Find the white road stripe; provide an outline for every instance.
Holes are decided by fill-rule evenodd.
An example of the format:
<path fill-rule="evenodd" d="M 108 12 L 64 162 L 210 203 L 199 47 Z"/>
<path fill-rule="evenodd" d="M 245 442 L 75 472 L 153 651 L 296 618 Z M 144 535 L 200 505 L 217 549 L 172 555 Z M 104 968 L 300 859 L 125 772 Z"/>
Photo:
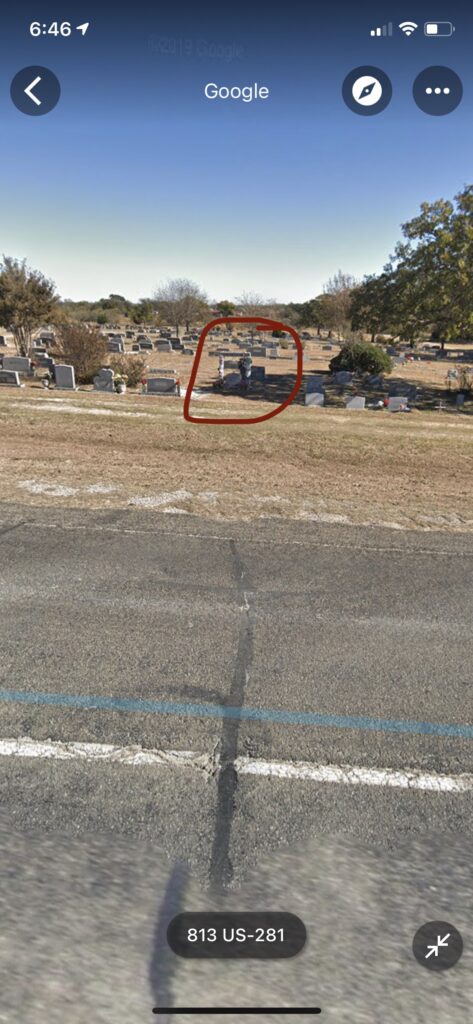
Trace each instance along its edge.
<path fill-rule="evenodd" d="M 268 762 L 246 758 L 238 758 L 235 763 L 239 775 L 257 775 L 291 780 L 335 783 L 347 785 L 363 785 L 422 790 L 434 792 L 466 792 L 473 791 L 473 775 L 467 773 L 452 776 L 421 772 L 416 770 L 398 770 L 387 768 L 382 769 L 343 765 L 320 765 L 303 762 Z"/>
<path fill-rule="evenodd" d="M 250 775 L 289 780 L 348 785 L 359 785 L 420 790 L 441 793 L 463 793 L 473 791 L 473 775 L 465 773 L 456 775 L 443 775 L 408 769 L 404 770 L 371 768 L 358 766 L 313 764 L 308 762 L 279 762 L 240 757 L 235 760 L 235 769 L 239 775 Z M 115 763 L 128 766 L 172 767 L 198 770 L 214 775 L 221 763 L 217 754 L 201 754 L 190 751 L 162 751 L 142 748 L 138 746 L 122 747 L 111 744 L 76 742 L 41 741 L 24 737 L 0 740 L 0 756 L 47 759 L 63 761 L 77 760 L 98 763 Z"/>
<path fill-rule="evenodd" d="M 185 768 L 195 768 L 207 770 L 214 765 L 213 759 L 205 754 L 199 754 L 189 751 L 161 751 L 142 748 L 138 746 L 121 747 L 110 744 L 79 742 L 64 742 L 47 740 L 39 741 L 26 737 L 0 740 L 0 756 L 63 760 L 79 760 L 93 762 L 112 762 L 133 766 L 167 766 Z"/>

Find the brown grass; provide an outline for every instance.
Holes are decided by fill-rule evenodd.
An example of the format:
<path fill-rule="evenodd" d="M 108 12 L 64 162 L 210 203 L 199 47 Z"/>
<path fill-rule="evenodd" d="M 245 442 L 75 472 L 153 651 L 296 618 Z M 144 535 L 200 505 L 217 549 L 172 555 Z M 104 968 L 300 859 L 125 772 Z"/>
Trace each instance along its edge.
<path fill-rule="evenodd" d="M 408 416 L 369 411 L 348 413 L 337 409 L 308 409 L 293 405 L 278 418 L 253 426 L 193 425 L 183 421 L 181 400 L 137 396 L 49 393 L 30 386 L 18 391 L 0 390 L 0 469 L 2 501 L 66 507 L 122 507 L 142 503 L 162 512 L 167 508 L 211 517 L 247 519 L 267 516 L 361 523 L 385 523 L 399 528 L 473 530 L 473 496 L 470 482 L 473 468 L 473 421 L 469 416 L 447 413 L 414 412 Z M 272 405 L 210 395 L 193 407 L 201 415 L 239 410 L 236 415 L 268 411 Z M 166 361 L 176 364 L 185 357 L 169 356 Z"/>

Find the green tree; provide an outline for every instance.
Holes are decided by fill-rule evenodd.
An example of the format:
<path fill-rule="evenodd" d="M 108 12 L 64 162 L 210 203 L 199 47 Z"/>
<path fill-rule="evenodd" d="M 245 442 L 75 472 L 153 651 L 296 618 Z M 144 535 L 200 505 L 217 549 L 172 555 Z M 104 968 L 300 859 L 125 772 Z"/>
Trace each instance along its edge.
<path fill-rule="evenodd" d="M 217 303 L 215 308 L 222 317 L 227 317 L 235 315 L 235 305 L 231 302 L 227 300 L 222 300 Z"/>
<path fill-rule="evenodd" d="M 369 276 L 352 291 L 350 310 L 352 331 L 362 331 L 371 334 L 371 341 L 375 342 L 377 335 L 384 333 L 399 333 L 394 328 L 399 309 L 396 303 L 396 295 L 397 291 L 394 275 L 385 272 L 378 276 Z M 397 295 L 397 302 L 399 302 L 399 295 Z"/>
<path fill-rule="evenodd" d="M 30 268 L 25 261 L 4 256 L 0 269 L 0 323 L 13 333 L 17 351 L 25 357 L 31 354 L 33 332 L 50 320 L 58 301 L 54 283 L 48 279 L 39 271 Z"/>
<path fill-rule="evenodd" d="M 324 321 L 325 312 L 324 307 L 324 296 L 322 295 L 301 303 L 291 303 L 286 306 L 283 315 L 293 326 L 301 328 L 315 328 L 319 337 L 322 329 L 325 326 Z"/>
<path fill-rule="evenodd" d="M 143 299 L 132 307 L 132 311 L 131 315 L 132 321 L 136 324 L 151 323 L 155 317 L 154 308 L 152 302 L 149 300 Z"/>
<path fill-rule="evenodd" d="M 473 338 L 473 185 L 468 185 L 451 201 L 440 199 L 432 203 L 422 203 L 420 214 L 402 226 L 404 241 L 399 243 L 385 271 L 394 277 L 394 298 L 400 336 L 409 340 L 428 330 L 444 345 L 446 341 L 461 337 L 466 340 Z"/>

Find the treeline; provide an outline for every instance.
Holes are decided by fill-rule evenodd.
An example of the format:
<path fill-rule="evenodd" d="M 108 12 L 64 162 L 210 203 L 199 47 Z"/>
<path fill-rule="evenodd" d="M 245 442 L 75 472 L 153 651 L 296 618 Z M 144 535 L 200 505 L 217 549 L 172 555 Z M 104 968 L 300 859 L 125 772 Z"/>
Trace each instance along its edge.
<path fill-rule="evenodd" d="M 19 351 L 27 352 L 35 329 L 45 323 L 63 324 L 80 321 L 102 327 L 127 321 L 133 324 L 172 325 L 176 332 L 203 324 L 213 316 L 267 316 L 279 319 L 297 328 L 308 328 L 331 333 L 350 341 L 368 333 L 373 342 L 381 334 L 413 343 L 426 335 L 443 344 L 452 339 L 473 340 L 473 185 L 468 185 L 450 201 L 442 200 L 422 204 L 419 215 L 402 226 L 402 239 L 380 274 L 368 276 L 360 282 L 340 270 L 328 280 L 321 293 L 305 302 L 282 304 L 249 291 L 233 299 L 212 300 L 195 282 L 182 278 L 170 280 L 158 286 L 151 295 L 134 302 L 117 293 L 93 302 L 62 299 L 57 295 L 54 284 L 23 261 L 5 257 L 0 265 L 0 325 L 13 332 Z"/>

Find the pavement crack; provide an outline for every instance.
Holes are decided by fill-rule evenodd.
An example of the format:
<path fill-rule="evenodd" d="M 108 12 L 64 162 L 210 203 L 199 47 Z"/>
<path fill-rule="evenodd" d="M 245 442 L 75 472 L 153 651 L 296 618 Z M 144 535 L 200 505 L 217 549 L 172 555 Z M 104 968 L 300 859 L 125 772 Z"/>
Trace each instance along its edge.
<path fill-rule="evenodd" d="M 241 718 L 237 716 L 223 719 L 219 748 L 220 758 L 216 774 L 217 782 L 217 802 L 214 837 L 209 870 L 209 882 L 214 891 L 221 893 L 230 886 L 233 879 L 234 871 L 230 855 L 230 844 L 233 818 L 235 813 L 238 784 L 238 774 L 236 765 Z M 232 681 L 226 703 L 233 708 L 242 709 L 245 698 L 245 690 L 249 679 L 253 657 L 254 635 L 254 616 L 250 600 L 251 593 L 244 588 L 245 570 L 235 542 L 231 540 L 230 547 L 233 558 L 235 582 L 240 613 L 239 636 Z"/>
<path fill-rule="evenodd" d="M 0 526 L 0 538 L 13 531 L 25 525 L 25 521 L 19 521 L 19 522 L 7 526 L 2 528 Z"/>

